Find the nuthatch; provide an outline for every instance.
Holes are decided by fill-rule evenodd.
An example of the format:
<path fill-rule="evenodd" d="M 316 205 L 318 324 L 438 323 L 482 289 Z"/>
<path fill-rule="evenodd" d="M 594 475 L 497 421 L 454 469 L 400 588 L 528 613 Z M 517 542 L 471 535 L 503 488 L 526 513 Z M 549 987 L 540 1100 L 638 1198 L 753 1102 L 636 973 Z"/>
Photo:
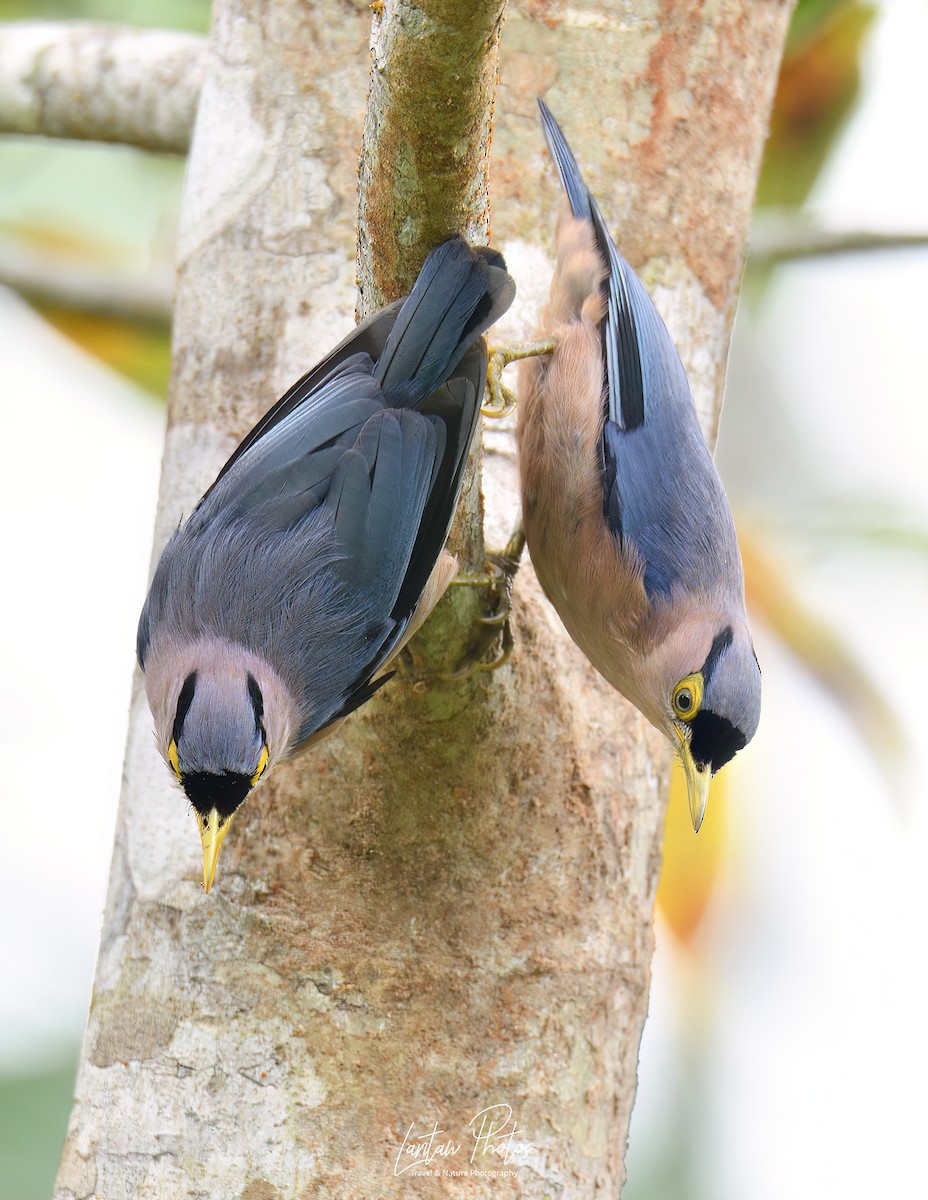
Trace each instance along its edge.
<path fill-rule="evenodd" d="M 500 254 L 453 237 L 429 253 L 409 297 L 372 315 L 284 395 L 245 437 L 185 523 L 172 535 L 161 556 L 140 619 L 137 646 L 158 745 L 193 806 L 202 838 L 205 891 L 212 886 L 220 849 L 235 811 L 274 764 L 297 755 L 371 697 L 390 676 L 381 673 L 437 604 L 457 565 L 443 548 L 456 507 L 468 454 L 479 418 L 488 355 L 481 335 L 510 306 L 516 290 Z"/>
<path fill-rule="evenodd" d="M 525 534 L 537 576 L 571 636 L 600 673 L 666 735 L 684 763 L 694 829 L 703 821 L 711 776 L 753 737 L 760 717 L 761 679 L 745 612 L 742 568 L 730 506 L 701 432 L 683 366 L 667 330 L 638 278 L 616 248 L 559 127 L 540 100 L 543 129 L 571 207 L 558 224 L 556 266 L 541 331 L 554 342 L 551 357 L 526 359 L 520 368 L 518 437 Z"/>

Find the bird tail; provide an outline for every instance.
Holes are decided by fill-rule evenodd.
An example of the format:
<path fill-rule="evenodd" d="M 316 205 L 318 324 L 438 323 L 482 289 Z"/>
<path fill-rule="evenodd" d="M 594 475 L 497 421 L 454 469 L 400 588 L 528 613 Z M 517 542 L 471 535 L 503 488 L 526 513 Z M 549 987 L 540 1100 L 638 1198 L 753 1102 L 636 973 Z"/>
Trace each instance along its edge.
<path fill-rule="evenodd" d="M 447 381 L 469 348 L 509 307 L 515 295 L 515 283 L 507 272 L 503 256 L 489 247 L 471 247 L 457 234 L 429 252 L 410 295 L 404 301 L 378 361 L 377 377 L 390 404 L 416 405 Z"/>
<path fill-rule="evenodd" d="M 590 193 L 584 182 L 575 158 L 559 125 L 543 100 L 539 97 L 537 101 L 539 107 L 545 139 L 557 167 L 561 181 L 566 191 L 573 215 L 578 218 L 593 219 Z"/>

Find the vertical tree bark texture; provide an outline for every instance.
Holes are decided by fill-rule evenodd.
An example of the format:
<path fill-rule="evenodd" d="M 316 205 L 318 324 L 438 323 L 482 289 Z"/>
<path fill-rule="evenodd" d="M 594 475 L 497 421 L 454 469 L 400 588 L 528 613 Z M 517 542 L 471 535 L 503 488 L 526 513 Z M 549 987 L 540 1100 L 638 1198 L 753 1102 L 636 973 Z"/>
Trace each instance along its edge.
<path fill-rule="evenodd" d="M 666 777 L 665 750 L 575 652 L 526 568 L 516 584 L 516 653 L 509 667 L 452 684 L 428 675 L 396 679 L 317 750 L 274 776 L 235 818 L 212 894 L 202 895 L 196 830 L 155 751 L 143 695 L 136 689 L 108 904 L 75 1104 L 58 1179 L 56 1197 L 378 1198 L 383 1197 L 612 1197 L 618 1194 L 647 990 Z M 349 327 L 353 259 L 354 165 L 367 67 L 365 9 L 331 0 L 218 0 L 183 214 L 172 396 L 156 547 L 199 495 L 252 419 Z M 708 425 L 713 422 L 754 179 L 788 6 L 755 0 L 619 5 L 590 0 L 569 6 L 526 3 L 511 15 L 503 57 L 494 181 L 497 223 L 524 294 L 512 328 L 529 321 L 547 270 L 537 239 L 548 241 L 557 207 L 534 111 L 534 93 L 546 90 L 628 255 L 644 272 L 680 344 Z M 481 188 L 461 172 L 467 220 L 479 228 Z M 511 492 L 504 453 L 493 480 Z M 442 230 L 456 228 L 463 209 L 449 209 Z M 398 109 L 416 109 L 416 91 L 407 89 Z"/>
<path fill-rule="evenodd" d="M 679 347 L 710 444 L 715 440 L 737 288 L 746 251 L 752 204 L 785 33 L 794 0 L 620 0 L 582 0 L 569 6 L 547 0 L 516 0 L 507 18 L 492 162 L 495 237 L 553 246 L 553 216 L 561 204 L 560 188 L 539 132 L 535 97 L 542 94 L 563 126 L 620 249 L 643 278 Z"/>
<path fill-rule="evenodd" d="M 371 75 L 359 167 L 358 264 L 359 313 L 360 317 L 409 292 L 428 251 L 456 231 L 478 244 L 487 244 L 489 233 L 489 163 L 492 108 L 497 85 L 499 42 L 506 0 L 388 0 L 375 12 L 371 41 Z M 457 656 L 481 653 L 480 628 L 475 626 L 484 598 L 476 589 L 453 588 L 423 634 L 418 645 L 420 670 L 447 671 L 455 665 L 448 655 L 448 646 L 456 647 Z M 449 546 L 464 571 L 478 573 L 484 564 L 483 507 L 480 480 L 480 443 L 473 449 Z"/>
<path fill-rule="evenodd" d="M 426 253 L 452 233 L 460 232 L 474 242 L 486 244 L 489 230 L 488 168 L 492 109 L 498 74 L 498 52 L 505 0 L 386 0 L 374 17 L 371 45 L 372 68 L 360 162 L 359 193 L 359 311 L 362 316 L 409 292 Z"/>

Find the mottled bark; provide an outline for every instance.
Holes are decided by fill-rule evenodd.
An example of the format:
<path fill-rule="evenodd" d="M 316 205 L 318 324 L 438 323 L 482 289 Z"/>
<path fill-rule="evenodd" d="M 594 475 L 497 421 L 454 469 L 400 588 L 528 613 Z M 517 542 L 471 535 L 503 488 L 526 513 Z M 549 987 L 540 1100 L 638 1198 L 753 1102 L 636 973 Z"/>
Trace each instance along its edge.
<path fill-rule="evenodd" d="M 765 139 L 783 38 L 794 0 L 625 0 L 619 4 L 593 0 L 568 6 L 546 0 L 525 0 L 509 13 L 494 136 L 493 173 L 494 227 L 497 237 L 537 243 L 540 229 L 549 246 L 553 237 L 552 211 L 560 205 L 559 187 L 537 131 L 535 96 L 542 93 L 580 155 L 582 169 L 621 249 L 644 280 L 680 349 L 707 433 L 714 444 L 738 280 L 745 255 L 755 186 Z"/>
<path fill-rule="evenodd" d="M 75 1104 L 56 1196 L 359 1197 L 612 1197 L 618 1194 L 647 991 L 666 778 L 666 750 L 575 652 L 526 567 L 516 582 L 516 652 L 510 666 L 454 684 L 412 674 L 394 681 L 308 757 L 277 773 L 236 818 L 213 893 L 201 894 L 196 831 L 155 752 L 143 696 L 136 689 L 107 913 Z M 707 423 L 713 423 L 753 184 L 788 8 L 754 0 L 721 0 L 710 6 L 666 0 L 648 13 L 591 0 L 568 8 L 528 4 L 506 23 L 493 184 L 497 231 L 523 292 L 510 328 L 526 333 L 548 275 L 545 252 L 558 202 L 542 152 L 533 96 L 545 88 L 623 245 L 651 283 L 683 350 Z M 338 3 L 219 1 L 184 206 L 171 411 L 156 546 L 197 496 L 250 420 L 348 326 L 353 275 L 354 149 L 361 131 L 366 15 Z M 494 433 L 488 485 L 490 516 L 511 515 L 512 473 L 506 434 Z M 433 1133 L 438 1154 L 419 1178 L 408 1146 Z M 480 1144 L 471 1118 L 489 1108 L 498 1137 Z"/>
<path fill-rule="evenodd" d="M 491 115 L 498 73 L 498 47 L 506 0 L 386 0 L 373 20 L 370 91 L 361 150 L 359 181 L 359 311 L 362 316 L 409 291 L 427 251 L 455 231 L 475 242 L 487 244 L 489 228 L 489 158 Z"/>
<path fill-rule="evenodd" d="M 204 39 L 172 31 L 146 30 L 86 23 L 25 22 L 0 25 L 0 128 L 1 132 L 134 144 L 151 150 L 178 153 L 186 153 L 205 65 Z"/>

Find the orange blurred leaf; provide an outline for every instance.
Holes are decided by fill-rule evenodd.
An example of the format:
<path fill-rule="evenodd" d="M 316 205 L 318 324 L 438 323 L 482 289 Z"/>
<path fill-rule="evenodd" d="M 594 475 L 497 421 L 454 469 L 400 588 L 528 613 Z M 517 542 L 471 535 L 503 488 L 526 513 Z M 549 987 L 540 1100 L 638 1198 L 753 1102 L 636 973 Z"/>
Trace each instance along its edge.
<path fill-rule="evenodd" d="M 681 765 L 676 761 L 671 774 L 670 794 L 665 827 L 662 869 L 657 891 L 657 908 L 680 942 L 689 945 L 697 931 L 714 892 L 727 839 L 728 805 L 726 772 L 722 772 L 713 780 L 706 817 L 698 834 L 694 833 L 689 811 L 685 776 Z"/>

